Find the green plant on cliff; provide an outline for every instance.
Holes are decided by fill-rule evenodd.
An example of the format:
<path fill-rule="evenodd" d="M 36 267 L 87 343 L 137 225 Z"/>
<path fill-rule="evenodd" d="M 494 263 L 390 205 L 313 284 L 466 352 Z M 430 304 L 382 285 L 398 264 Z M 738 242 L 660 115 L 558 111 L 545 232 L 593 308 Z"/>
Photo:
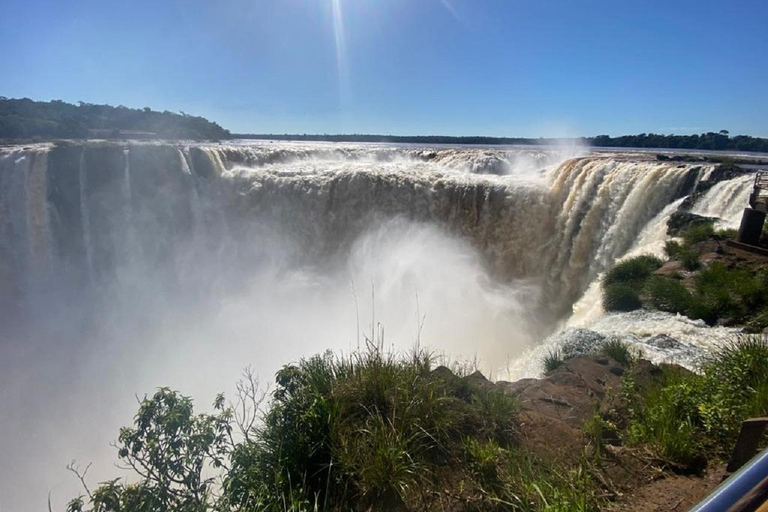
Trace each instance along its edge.
<path fill-rule="evenodd" d="M 588 465 L 539 460 L 518 446 L 518 401 L 477 374 L 460 376 L 444 367 L 435 368 L 430 355 L 420 351 L 401 358 L 371 346 L 364 352 L 340 358 L 329 353 L 301 360 L 278 371 L 270 405 L 260 422 L 254 418 L 261 401 L 254 379 L 239 388 L 238 402 L 226 407 L 222 396 L 217 397 L 212 414 L 194 414 L 191 399 L 165 388 L 142 400 L 133 427 L 121 429 L 117 456 L 139 476 L 135 484 L 113 479 L 69 503 L 69 512 L 164 510 L 200 512 L 257 511 L 428 510 L 446 508 L 457 510 L 552 510 L 575 511 L 598 510 L 601 499 Z"/>
<path fill-rule="evenodd" d="M 658 258 L 651 255 L 640 255 L 642 256 L 633 257 L 618 263 L 610 270 L 606 272 L 603 278 L 603 285 L 608 286 L 619 283 L 628 284 L 635 284 L 644 280 L 654 271 L 660 268 L 664 263 Z"/>
<path fill-rule="evenodd" d="M 643 284 L 653 271 L 661 267 L 663 263 L 660 259 L 650 255 L 642 255 L 621 262 L 605 273 L 602 279 L 603 295 L 603 306 L 606 311 L 631 311 L 642 307 L 640 296 Z"/>
<path fill-rule="evenodd" d="M 629 345 L 619 339 L 613 338 L 609 338 L 600 346 L 600 353 L 612 358 L 622 366 L 627 367 L 633 363 L 636 357 Z"/>
<path fill-rule="evenodd" d="M 645 286 L 650 305 L 656 309 L 672 313 L 678 313 L 685 314 L 690 310 L 692 299 L 691 293 L 679 281 L 660 276 L 653 276 L 647 282 Z"/>
<path fill-rule="evenodd" d="M 732 447 L 743 420 L 768 414 L 768 340 L 761 336 L 743 335 L 725 343 L 702 364 L 700 375 L 673 367 L 662 367 L 662 375 L 659 379 L 641 386 L 631 374 L 624 379 L 624 391 L 630 418 L 628 430 L 630 442 L 649 444 L 661 458 L 678 465 L 701 468 L 704 456 L 726 457 Z"/>

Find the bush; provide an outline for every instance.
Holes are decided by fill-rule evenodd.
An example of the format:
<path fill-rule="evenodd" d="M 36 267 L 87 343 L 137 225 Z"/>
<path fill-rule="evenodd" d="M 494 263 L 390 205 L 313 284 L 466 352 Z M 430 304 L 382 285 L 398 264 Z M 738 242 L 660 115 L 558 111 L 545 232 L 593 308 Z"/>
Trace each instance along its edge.
<path fill-rule="evenodd" d="M 632 311 L 638 309 L 642 306 L 637 285 L 616 282 L 608 285 L 604 285 L 603 296 L 603 307 L 607 312 L 616 311 L 621 312 Z"/>
<path fill-rule="evenodd" d="M 684 314 L 688 312 L 692 301 L 692 297 L 690 293 L 683 284 L 675 280 L 660 276 L 653 276 L 646 282 L 646 290 L 648 297 L 649 303 L 656 309 L 667 312 Z"/>
<path fill-rule="evenodd" d="M 217 397 L 213 415 L 193 414 L 191 400 L 165 388 L 143 402 L 134 427 L 120 431 L 120 456 L 147 476 L 133 485 L 110 481 L 70 503 L 68 512 L 115 510 L 202 510 L 280 512 L 358 510 L 452 510 L 470 503 L 479 510 L 598 510 L 602 500 L 599 486 L 584 463 L 540 460 L 516 445 L 518 405 L 514 398 L 475 375 L 460 378 L 445 367 L 433 371 L 431 356 L 421 352 L 398 358 L 373 348 L 350 357 L 316 356 L 279 370 L 270 406 L 261 425 L 253 422 L 260 403 L 255 387 L 239 388 L 242 397 L 253 397 L 249 414 L 240 402 L 228 409 L 222 396 Z M 223 484 L 214 487 L 214 477 Z M 242 440 L 232 433 L 239 429 Z"/>
<path fill-rule="evenodd" d="M 545 374 L 555 370 L 561 366 L 564 362 L 564 358 L 561 351 L 557 349 L 550 349 L 545 357 L 543 361 L 544 368 Z"/>
<path fill-rule="evenodd" d="M 665 246 L 664 250 L 667 256 L 671 259 L 678 259 L 678 255 L 683 248 L 683 245 L 678 242 L 674 240 L 668 240 L 665 242 Z"/>
<path fill-rule="evenodd" d="M 604 286 L 608 286 L 619 283 L 628 284 L 634 284 L 645 279 L 654 271 L 660 268 L 664 263 L 658 258 L 651 255 L 643 255 L 628 259 L 617 264 L 605 274 L 602 281 Z"/>
<path fill-rule="evenodd" d="M 685 229 L 681 234 L 685 244 L 689 245 L 693 245 L 697 243 L 706 241 L 714 237 L 714 222 L 708 222 L 704 223 L 695 224 Z"/>
<path fill-rule="evenodd" d="M 735 239 L 739 231 L 735 229 L 719 229 L 714 232 L 714 238 L 721 240 Z"/>
<path fill-rule="evenodd" d="M 687 270 L 692 271 L 699 268 L 699 252 L 688 244 L 680 244 L 678 241 L 670 240 L 665 243 L 665 252 L 670 259 L 680 261 Z"/>
<path fill-rule="evenodd" d="M 695 376 L 669 380 L 664 386 L 654 386 L 643 393 L 641 406 L 629 406 L 633 416 L 628 430 L 630 442 L 649 444 L 659 457 L 668 461 L 686 466 L 700 463 L 698 455 L 702 449 L 700 441 L 701 420 L 698 407 L 703 398 L 700 378 Z"/>
<path fill-rule="evenodd" d="M 403 359 L 372 348 L 366 352 L 341 359 L 328 355 L 309 359 L 279 371 L 272 407 L 258 436 L 260 441 L 233 473 L 251 481 L 234 502 L 241 505 L 251 502 L 266 503 L 265 510 L 280 510 L 285 496 L 290 496 L 302 503 L 327 503 L 332 506 L 319 508 L 391 510 L 408 506 L 427 507 L 421 500 L 442 483 L 437 476 L 466 455 L 466 440 L 494 443 L 503 449 L 511 446 L 516 438 L 518 405 L 514 398 L 494 387 L 484 387 L 471 376 L 460 378 L 447 370 L 441 374 L 431 374 L 431 358 L 422 352 Z"/>
<path fill-rule="evenodd" d="M 618 339 L 613 338 L 606 341 L 602 346 L 600 352 L 603 354 L 612 358 L 621 365 L 626 367 L 632 364 L 634 357 L 628 344 Z"/>
<path fill-rule="evenodd" d="M 699 253 L 696 249 L 686 245 L 681 248 L 677 255 L 677 259 L 681 262 L 685 269 L 689 271 L 693 271 L 700 268 Z"/>
<path fill-rule="evenodd" d="M 741 421 L 750 417 L 764 416 L 768 414 L 768 339 L 762 336 L 742 335 L 722 345 L 703 366 L 708 385 L 708 403 L 701 408 L 707 431 L 723 444 L 732 443 L 739 430 Z"/>
<path fill-rule="evenodd" d="M 768 414 L 768 341 L 765 337 L 742 335 L 721 346 L 703 365 L 701 375 L 679 370 L 672 367 L 662 367 L 662 378 L 643 389 L 638 386 L 631 375 L 625 378 L 624 391 L 630 418 L 628 429 L 630 441 L 649 444 L 661 458 L 676 464 L 700 467 L 702 454 L 713 456 L 726 456 L 732 448 L 743 420 Z"/>

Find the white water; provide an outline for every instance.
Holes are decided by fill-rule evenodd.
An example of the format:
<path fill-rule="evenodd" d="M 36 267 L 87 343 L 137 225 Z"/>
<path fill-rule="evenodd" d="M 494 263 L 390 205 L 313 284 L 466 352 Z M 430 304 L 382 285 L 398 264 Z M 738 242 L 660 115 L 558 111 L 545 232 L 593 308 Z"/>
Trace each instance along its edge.
<path fill-rule="evenodd" d="M 753 187 L 754 173 L 730 180 L 717 183 L 700 198 L 692 209 L 691 213 L 709 217 L 715 217 L 721 219 L 715 223 L 718 229 L 738 229 L 739 227 L 744 208 L 748 207 L 748 199 Z"/>
<path fill-rule="evenodd" d="M 250 143 L 245 145 L 169 146 L 164 144 L 4 151 L 0 155 L 0 274 L 5 280 L 0 299 L 22 312 L 3 326 L 0 365 L 0 412 L 6 441 L 32 435 L 37 442 L 22 453 L 15 444 L 0 440 L 0 459 L 16 461 L 0 473 L 0 508 L 42 508 L 49 488 L 57 505 L 78 491 L 62 467 L 72 458 L 96 461 L 93 471 L 100 480 L 114 475 L 110 443 L 135 410 L 134 394 L 150 393 L 155 386 L 171 385 L 207 404 L 217 391 L 230 390 L 240 370 L 250 363 L 266 383 L 281 365 L 326 349 L 355 350 L 362 335 L 384 325 L 386 342 L 401 351 L 415 342 L 455 358 L 478 356 L 482 370 L 505 378 L 499 370 L 545 338 L 605 268 L 636 246 L 659 244 L 661 225 L 694 169 L 620 154 L 567 157 L 562 151 L 423 148 L 363 145 Z M 30 252 L 50 255 L 57 274 L 33 290 L 26 285 L 33 271 L 25 263 Z M 16 305 L 19 293 L 30 307 Z"/>
<path fill-rule="evenodd" d="M 563 330 L 550 337 L 543 343 L 530 349 L 510 366 L 508 378 L 515 379 L 538 376 L 541 372 L 541 362 L 548 352 L 579 339 L 583 335 L 577 329 L 586 329 L 607 336 L 620 338 L 642 352 L 644 356 L 655 362 L 673 362 L 694 369 L 702 352 L 717 346 L 741 330 L 724 327 L 709 327 L 702 321 L 662 312 L 640 311 L 606 314 L 602 307 L 602 291 L 600 283 L 602 274 L 598 274 L 581 297 L 573 306 L 573 313 L 565 324 Z M 699 215 L 719 218 L 717 228 L 737 228 L 751 191 L 754 175 L 750 174 L 717 183 L 698 199 L 691 211 Z M 667 234 L 667 221 L 686 198 L 680 198 L 667 206 L 644 228 L 630 249 L 618 261 L 645 254 L 665 259 L 664 244 L 669 238 Z M 672 338 L 684 345 L 673 349 L 655 346 L 648 342 L 658 335 Z M 706 177 L 712 170 L 706 170 Z"/>

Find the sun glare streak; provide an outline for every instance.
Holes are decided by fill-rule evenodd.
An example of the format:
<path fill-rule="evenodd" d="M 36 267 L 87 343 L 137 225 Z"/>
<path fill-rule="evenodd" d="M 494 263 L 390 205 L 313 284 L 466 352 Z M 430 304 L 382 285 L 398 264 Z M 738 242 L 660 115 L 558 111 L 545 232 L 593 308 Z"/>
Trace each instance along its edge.
<path fill-rule="evenodd" d="M 332 0 L 333 27 L 336 50 L 337 69 L 340 92 L 342 102 L 345 101 L 349 93 L 349 76 L 347 67 L 346 46 L 342 5 L 340 0 Z"/>
<path fill-rule="evenodd" d="M 458 13 L 456 9 L 450 1 L 451 0 L 440 0 L 443 5 L 446 9 L 456 20 L 460 20 L 459 14 Z"/>

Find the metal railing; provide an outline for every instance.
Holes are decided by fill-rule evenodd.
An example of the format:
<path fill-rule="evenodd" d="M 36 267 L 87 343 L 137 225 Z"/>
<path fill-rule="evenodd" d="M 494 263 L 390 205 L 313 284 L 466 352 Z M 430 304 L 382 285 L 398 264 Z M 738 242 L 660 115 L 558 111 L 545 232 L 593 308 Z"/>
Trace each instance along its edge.
<path fill-rule="evenodd" d="M 750 206 L 753 208 L 757 208 L 758 204 L 768 205 L 768 172 L 761 171 L 756 174 L 752 193 L 750 196 Z"/>
<path fill-rule="evenodd" d="M 768 501 L 768 448 L 756 455 L 757 447 L 768 424 L 768 418 L 757 418 L 743 422 L 741 431 L 726 471 L 737 471 L 732 474 L 706 498 L 689 512 L 761 512 Z"/>

